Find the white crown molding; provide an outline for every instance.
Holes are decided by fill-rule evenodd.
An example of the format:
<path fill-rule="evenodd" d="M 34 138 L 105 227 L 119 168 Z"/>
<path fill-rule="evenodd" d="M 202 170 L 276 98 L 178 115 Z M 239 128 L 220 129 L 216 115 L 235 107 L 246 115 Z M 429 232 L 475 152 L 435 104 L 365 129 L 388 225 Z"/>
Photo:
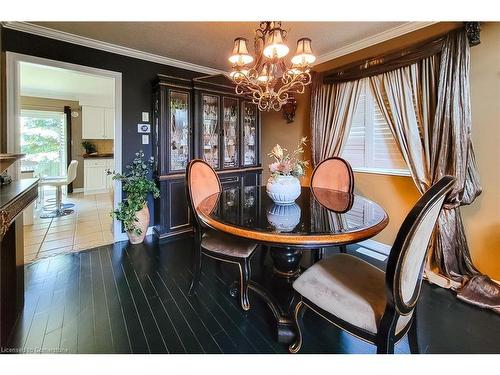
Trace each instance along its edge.
<path fill-rule="evenodd" d="M 319 56 L 315 64 L 317 65 L 354 52 L 400 36 L 432 25 L 438 23 L 437 21 L 432 21 L 430 22 L 409 22 L 368 37 L 332 51 L 323 54 Z"/>
<path fill-rule="evenodd" d="M 217 69 L 203 66 L 171 58 L 150 53 L 97 40 L 37 25 L 26 22 L 16 22 L 8 21 L 1 24 L 6 28 L 37 35 L 61 41 L 79 45 L 91 48 L 121 55 L 134 58 L 166 65 L 203 73 L 212 75 L 215 74 L 227 74 L 227 72 Z"/>
<path fill-rule="evenodd" d="M 57 40 L 92 48 L 125 56 L 153 62 L 208 74 L 228 74 L 225 71 L 195 64 L 134 49 L 92 39 L 26 22 L 17 22 L 10 21 L 1 23 L 4 27 Z M 432 25 L 438 23 L 437 21 L 431 21 L 429 22 L 408 22 L 380 33 L 368 37 L 332 51 L 320 55 L 314 65 L 317 65 L 371 46 L 397 37 Z"/>

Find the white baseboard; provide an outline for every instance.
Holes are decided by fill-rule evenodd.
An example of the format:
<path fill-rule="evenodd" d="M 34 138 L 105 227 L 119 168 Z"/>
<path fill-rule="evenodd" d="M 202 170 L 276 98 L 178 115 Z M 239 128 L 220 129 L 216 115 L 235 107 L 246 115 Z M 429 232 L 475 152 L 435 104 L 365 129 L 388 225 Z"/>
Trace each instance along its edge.
<path fill-rule="evenodd" d="M 374 251 L 381 253 L 388 256 L 392 247 L 389 245 L 370 239 L 366 240 L 358 243 L 357 244 Z"/>
<path fill-rule="evenodd" d="M 73 191 L 73 193 L 83 193 L 84 191 L 84 189 L 82 188 L 74 188 Z"/>
<path fill-rule="evenodd" d="M 84 195 L 88 195 L 101 194 L 110 193 L 110 190 L 108 189 L 99 189 L 95 190 L 83 190 Z"/>

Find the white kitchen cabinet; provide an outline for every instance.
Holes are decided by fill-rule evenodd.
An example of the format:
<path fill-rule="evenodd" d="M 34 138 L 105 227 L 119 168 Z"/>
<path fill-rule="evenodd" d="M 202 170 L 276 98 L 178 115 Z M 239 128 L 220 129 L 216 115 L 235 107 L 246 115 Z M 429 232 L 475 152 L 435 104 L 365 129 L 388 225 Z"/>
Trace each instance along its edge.
<path fill-rule="evenodd" d="M 102 107 L 84 105 L 82 108 L 82 139 L 114 139 L 114 109 Z"/>
<path fill-rule="evenodd" d="M 104 193 L 108 192 L 111 188 L 111 176 L 107 176 L 106 170 L 109 169 L 113 170 L 114 163 L 114 159 L 84 159 L 84 194 L 91 194 Z"/>

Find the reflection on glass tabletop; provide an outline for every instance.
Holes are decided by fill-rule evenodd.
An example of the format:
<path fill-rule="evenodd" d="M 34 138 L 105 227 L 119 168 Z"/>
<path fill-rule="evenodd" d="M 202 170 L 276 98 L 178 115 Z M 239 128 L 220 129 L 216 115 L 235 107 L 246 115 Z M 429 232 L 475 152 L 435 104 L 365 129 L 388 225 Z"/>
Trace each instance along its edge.
<path fill-rule="evenodd" d="M 388 224 L 388 218 L 384 209 L 374 202 L 361 196 L 333 190 L 317 188 L 302 187 L 301 195 L 296 200 L 294 204 L 284 205 L 275 204 L 267 194 L 265 186 L 247 186 L 243 188 L 238 187 L 228 188 L 205 199 L 199 206 L 202 218 L 208 225 L 218 224 L 215 229 L 226 229 L 230 232 L 227 228 L 241 229 L 243 231 L 234 234 L 240 235 L 244 232 L 249 231 L 262 234 L 272 234 L 291 237 L 351 234 L 360 233 L 360 239 L 368 238 L 381 231 Z"/>

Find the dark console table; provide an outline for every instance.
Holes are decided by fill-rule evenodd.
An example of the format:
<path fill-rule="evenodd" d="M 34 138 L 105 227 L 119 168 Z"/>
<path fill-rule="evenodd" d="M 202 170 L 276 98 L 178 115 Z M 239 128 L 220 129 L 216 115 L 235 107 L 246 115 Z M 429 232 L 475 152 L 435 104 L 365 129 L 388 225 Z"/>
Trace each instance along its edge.
<path fill-rule="evenodd" d="M 16 244 L 16 219 L 22 212 L 27 207 L 38 197 L 38 179 L 33 178 L 14 181 L 8 185 L 0 187 L 0 347 L 5 347 L 16 322 L 17 318 L 22 310 L 24 302 L 24 252 L 22 244 Z"/>

